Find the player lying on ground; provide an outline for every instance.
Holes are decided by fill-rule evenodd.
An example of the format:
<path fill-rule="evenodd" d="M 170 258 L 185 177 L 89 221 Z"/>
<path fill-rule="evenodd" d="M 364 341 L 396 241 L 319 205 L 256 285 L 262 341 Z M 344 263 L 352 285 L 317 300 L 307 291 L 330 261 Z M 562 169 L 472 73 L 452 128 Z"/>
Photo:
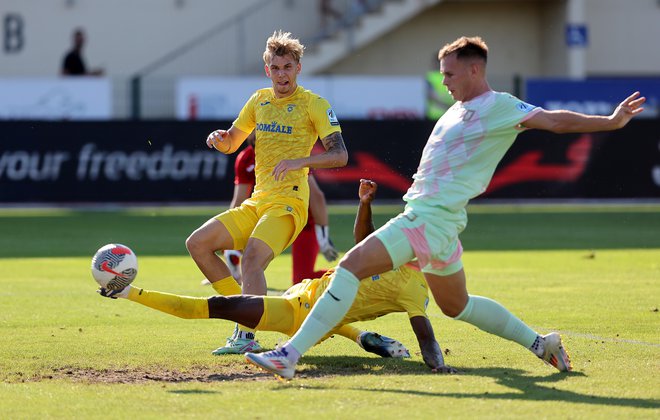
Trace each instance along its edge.
<path fill-rule="evenodd" d="M 281 332 L 290 336 L 296 332 L 330 282 L 333 270 L 329 270 L 319 279 L 309 279 L 293 286 L 282 296 L 261 296 L 249 295 L 215 296 L 207 298 L 188 297 L 144 290 L 130 285 L 118 292 L 110 292 L 100 288 L 99 293 L 107 297 L 122 297 L 169 314 L 188 319 L 218 318 L 230 320 L 257 330 Z M 348 324 L 352 322 L 368 320 L 393 312 L 407 312 L 425 362 L 434 372 L 455 373 L 455 369 L 445 365 L 440 347 L 435 339 L 433 330 L 425 311 L 428 300 L 427 286 L 423 276 L 417 269 L 407 265 L 379 275 L 372 276 L 370 281 L 362 282 L 355 301 L 343 320 L 325 338 L 332 334 L 339 334 L 354 339 L 363 349 L 385 357 L 409 356 L 407 350 L 397 341 L 368 332 L 361 332 Z M 360 201 L 354 227 L 355 242 L 360 242 L 374 230 L 371 214 L 371 202 L 374 198 L 377 186 L 373 181 L 361 180 L 359 190 Z"/>

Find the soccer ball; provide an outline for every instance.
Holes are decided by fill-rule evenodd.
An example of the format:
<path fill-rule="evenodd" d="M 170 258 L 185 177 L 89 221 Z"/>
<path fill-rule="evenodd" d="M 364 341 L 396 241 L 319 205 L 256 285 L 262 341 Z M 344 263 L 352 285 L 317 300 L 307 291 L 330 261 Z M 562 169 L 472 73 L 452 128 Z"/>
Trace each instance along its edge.
<path fill-rule="evenodd" d="M 137 258 L 135 254 L 129 247 L 119 244 L 109 244 L 100 248 L 92 258 L 91 267 L 92 276 L 99 285 L 107 290 L 121 290 L 130 284 L 135 278 L 137 274 L 138 268 Z"/>

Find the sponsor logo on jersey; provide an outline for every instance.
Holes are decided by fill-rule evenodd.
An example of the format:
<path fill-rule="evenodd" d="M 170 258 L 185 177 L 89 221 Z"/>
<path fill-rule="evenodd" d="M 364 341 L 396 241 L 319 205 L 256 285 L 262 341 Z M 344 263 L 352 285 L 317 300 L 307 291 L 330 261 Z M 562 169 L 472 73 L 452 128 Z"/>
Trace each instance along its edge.
<path fill-rule="evenodd" d="M 256 130 L 259 131 L 264 132 L 279 133 L 288 134 L 292 134 L 293 127 L 279 124 L 275 121 L 269 123 L 256 123 Z"/>
<path fill-rule="evenodd" d="M 520 111 L 527 112 L 531 111 L 534 107 L 533 106 L 523 102 L 519 102 L 516 106 Z"/>
<path fill-rule="evenodd" d="M 328 118 L 330 123 L 332 126 L 336 126 L 340 124 L 339 123 L 336 115 L 332 109 L 333 108 L 329 108 L 327 111 Z"/>
<path fill-rule="evenodd" d="M 372 281 L 376 281 L 380 279 L 380 275 L 375 275 L 371 277 Z"/>
<path fill-rule="evenodd" d="M 270 101 L 267 101 L 260 103 L 260 106 L 264 106 L 270 104 Z"/>
<path fill-rule="evenodd" d="M 475 115 L 475 111 L 473 110 L 465 110 L 464 114 L 463 112 L 462 120 L 465 122 L 470 121 L 473 117 Z"/>

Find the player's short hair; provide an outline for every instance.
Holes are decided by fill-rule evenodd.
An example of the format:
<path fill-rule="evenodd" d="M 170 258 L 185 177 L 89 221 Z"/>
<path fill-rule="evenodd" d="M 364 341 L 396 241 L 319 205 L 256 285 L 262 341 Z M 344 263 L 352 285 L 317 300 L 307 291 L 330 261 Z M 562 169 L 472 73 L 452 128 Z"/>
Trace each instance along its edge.
<path fill-rule="evenodd" d="M 280 30 L 274 32 L 273 35 L 268 38 L 266 42 L 266 48 L 263 54 L 264 63 L 268 65 L 273 56 L 282 56 L 290 54 L 295 61 L 298 63 L 303 55 L 304 45 L 297 39 L 291 37 L 291 33 Z"/>
<path fill-rule="evenodd" d="M 470 37 L 462 36 L 456 40 L 443 46 L 440 50 L 438 55 L 438 59 L 442 59 L 455 52 L 458 59 L 470 59 L 475 58 L 482 59 L 486 64 L 488 53 L 488 47 L 481 37 L 476 36 L 474 37 Z"/>

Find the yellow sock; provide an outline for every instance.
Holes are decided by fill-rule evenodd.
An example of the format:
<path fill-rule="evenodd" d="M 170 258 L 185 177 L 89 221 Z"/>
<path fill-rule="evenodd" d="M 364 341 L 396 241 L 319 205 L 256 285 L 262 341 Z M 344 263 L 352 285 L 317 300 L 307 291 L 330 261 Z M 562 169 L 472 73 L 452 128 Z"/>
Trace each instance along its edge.
<path fill-rule="evenodd" d="M 338 334 L 352 340 L 352 341 L 356 342 L 358 341 L 358 337 L 362 332 L 363 331 L 356 328 L 349 324 L 345 324 L 333 332 L 337 334 Z"/>
<path fill-rule="evenodd" d="M 208 302 L 206 298 L 182 296 L 171 294 L 145 290 L 133 287 L 129 292 L 128 299 L 156 310 L 182 318 L 187 319 L 202 319 L 209 318 Z"/>
<path fill-rule="evenodd" d="M 218 293 L 225 296 L 236 295 L 241 295 L 241 287 L 232 276 L 230 276 L 215 282 L 212 282 L 211 285 Z"/>

